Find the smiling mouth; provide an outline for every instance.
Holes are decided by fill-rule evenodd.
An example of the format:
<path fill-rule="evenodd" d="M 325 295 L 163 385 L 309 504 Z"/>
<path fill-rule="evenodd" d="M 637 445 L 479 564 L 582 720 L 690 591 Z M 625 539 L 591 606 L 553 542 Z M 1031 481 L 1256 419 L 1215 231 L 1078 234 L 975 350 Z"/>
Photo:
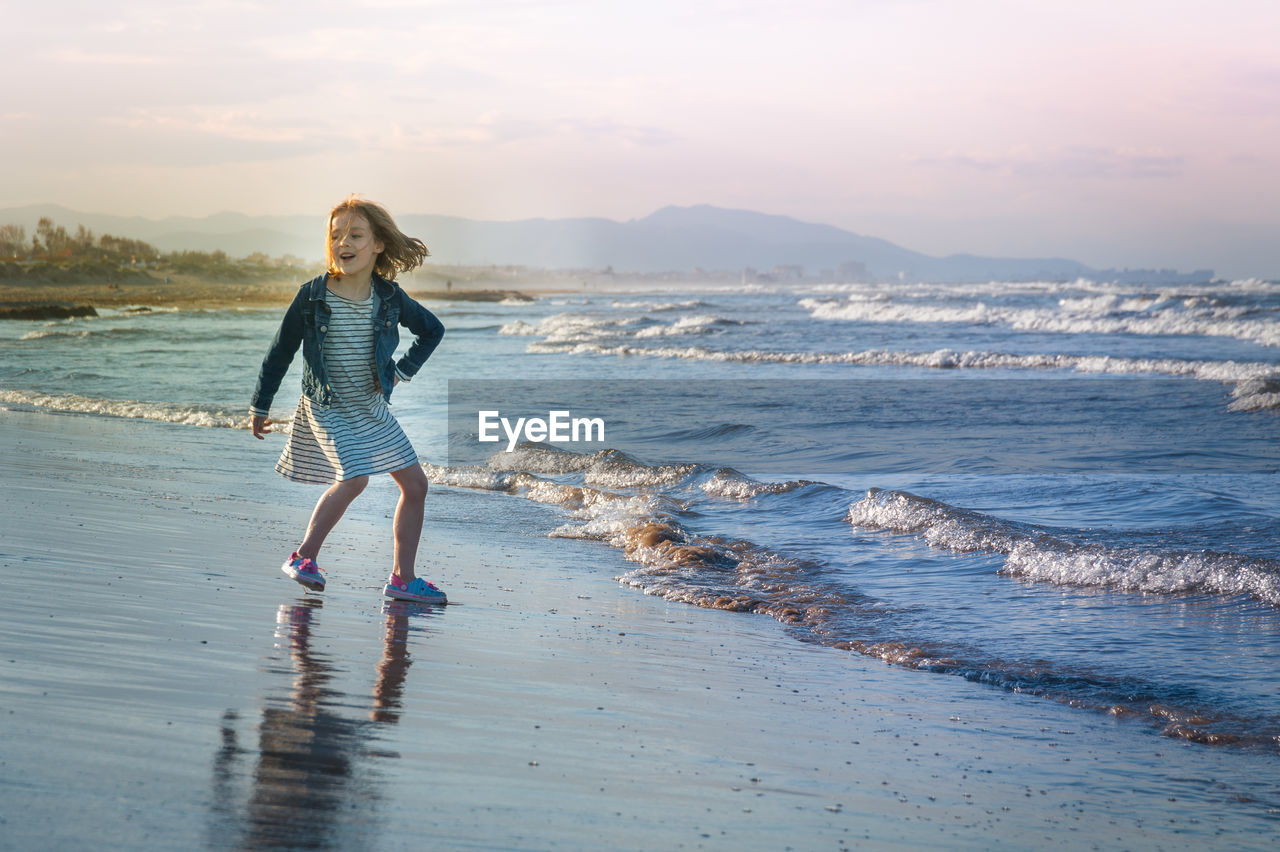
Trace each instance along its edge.
<path fill-rule="evenodd" d="M 339 255 L 339 259 L 345 261 L 349 261 L 355 259 L 356 255 L 353 253 L 348 252 L 344 252 Z"/>

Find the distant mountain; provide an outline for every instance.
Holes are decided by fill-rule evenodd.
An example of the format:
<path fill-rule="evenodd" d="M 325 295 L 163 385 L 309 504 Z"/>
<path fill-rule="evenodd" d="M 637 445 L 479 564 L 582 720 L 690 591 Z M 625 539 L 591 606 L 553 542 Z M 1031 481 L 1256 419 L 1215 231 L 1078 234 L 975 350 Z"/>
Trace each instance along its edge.
<path fill-rule="evenodd" d="M 43 204 L 0 210 L 0 224 L 21 224 L 32 234 L 39 218 L 48 217 L 71 230 L 82 224 L 98 235 L 107 234 L 143 240 L 166 252 L 184 250 L 211 251 L 221 249 L 236 258 L 260 251 L 275 256 L 290 254 L 309 259 L 318 259 L 323 253 L 323 219 L 302 216 L 249 216 L 238 213 L 225 212 L 203 217 L 171 217 L 159 220 L 75 211 L 58 205 Z"/>
<path fill-rule="evenodd" d="M 1209 269 L 1183 275 L 1171 270 L 1101 271 L 1065 258 L 994 258 L 963 254 L 935 257 L 831 226 L 802 222 L 788 217 L 700 205 L 689 207 L 665 207 L 642 219 L 619 222 L 601 218 L 543 219 L 497 222 L 436 215 L 404 214 L 397 217 L 402 229 L 427 241 L 435 263 L 454 265 L 505 265 L 565 269 L 603 269 L 610 266 L 617 273 L 689 272 L 695 269 L 740 271 L 746 269 L 777 278 L 854 278 L 955 281 L 1020 280 L 1061 280 L 1126 277 L 1148 281 L 1207 280 L 1213 276 Z M 39 217 L 48 216 L 70 229 L 82 224 L 95 232 L 142 239 L 165 251 L 222 249 L 234 257 L 256 252 L 318 259 L 323 251 L 323 218 L 319 216 L 251 216 L 226 212 L 202 218 L 172 217 L 160 220 L 84 213 L 50 204 L 0 210 L 0 224 L 24 224 L 31 234 Z"/>

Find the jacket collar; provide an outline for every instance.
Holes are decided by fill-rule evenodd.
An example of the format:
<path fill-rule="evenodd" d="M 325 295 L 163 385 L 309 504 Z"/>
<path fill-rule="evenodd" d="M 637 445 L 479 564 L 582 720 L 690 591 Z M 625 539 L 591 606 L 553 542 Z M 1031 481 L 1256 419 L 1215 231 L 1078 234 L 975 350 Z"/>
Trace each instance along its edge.
<path fill-rule="evenodd" d="M 327 282 L 331 274 L 326 272 L 308 282 L 309 292 L 310 301 L 325 300 L 327 291 Z M 373 292 L 381 299 L 385 300 L 394 293 L 396 286 L 393 282 L 386 280 L 375 272 L 371 278 Z"/>

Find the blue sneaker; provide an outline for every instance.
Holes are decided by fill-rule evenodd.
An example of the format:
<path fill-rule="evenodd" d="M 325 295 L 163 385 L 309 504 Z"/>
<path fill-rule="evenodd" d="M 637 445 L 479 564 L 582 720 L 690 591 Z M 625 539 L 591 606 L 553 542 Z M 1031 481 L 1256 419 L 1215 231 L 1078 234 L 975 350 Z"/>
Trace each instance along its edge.
<path fill-rule="evenodd" d="M 447 604 L 446 594 L 429 581 L 419 577 L 406 584 L 397 574 L 392 573 L 384 589 L 384 595 L 393 599 L 427 603 Z"/>
<path fill-rule="evenodd" d="M 300 556 L 296 551 L 285 561 L 281 567 L 282 572 L 300 584 L 313 591 L 323 591 L 325 587 L 325 578 L 323 572 L 312 559 Z"/>

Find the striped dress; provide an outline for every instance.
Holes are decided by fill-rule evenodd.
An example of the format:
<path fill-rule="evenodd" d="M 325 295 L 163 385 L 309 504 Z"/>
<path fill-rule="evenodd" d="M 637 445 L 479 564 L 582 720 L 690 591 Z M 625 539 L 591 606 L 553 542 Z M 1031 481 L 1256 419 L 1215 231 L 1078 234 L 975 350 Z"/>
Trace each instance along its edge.
<path fill-rule="evenodd" d="M 328 484 L 361 476 L 393 472 L 417 463 L 418 459 L 412 445 L 391 412 L 379 388 L 374 359 L 375 329 L 372 322 L 373 297 L 360 301 L 349 300 L 329 291 L 326 299 L 331 311 L 324 347 L 324 362 L 334 396 L 331 406 L 326 408 L 303 395 L 296 410 L 289 440 L 276 465 L 276 471 L 292 481 L 315 484 Z"/>

